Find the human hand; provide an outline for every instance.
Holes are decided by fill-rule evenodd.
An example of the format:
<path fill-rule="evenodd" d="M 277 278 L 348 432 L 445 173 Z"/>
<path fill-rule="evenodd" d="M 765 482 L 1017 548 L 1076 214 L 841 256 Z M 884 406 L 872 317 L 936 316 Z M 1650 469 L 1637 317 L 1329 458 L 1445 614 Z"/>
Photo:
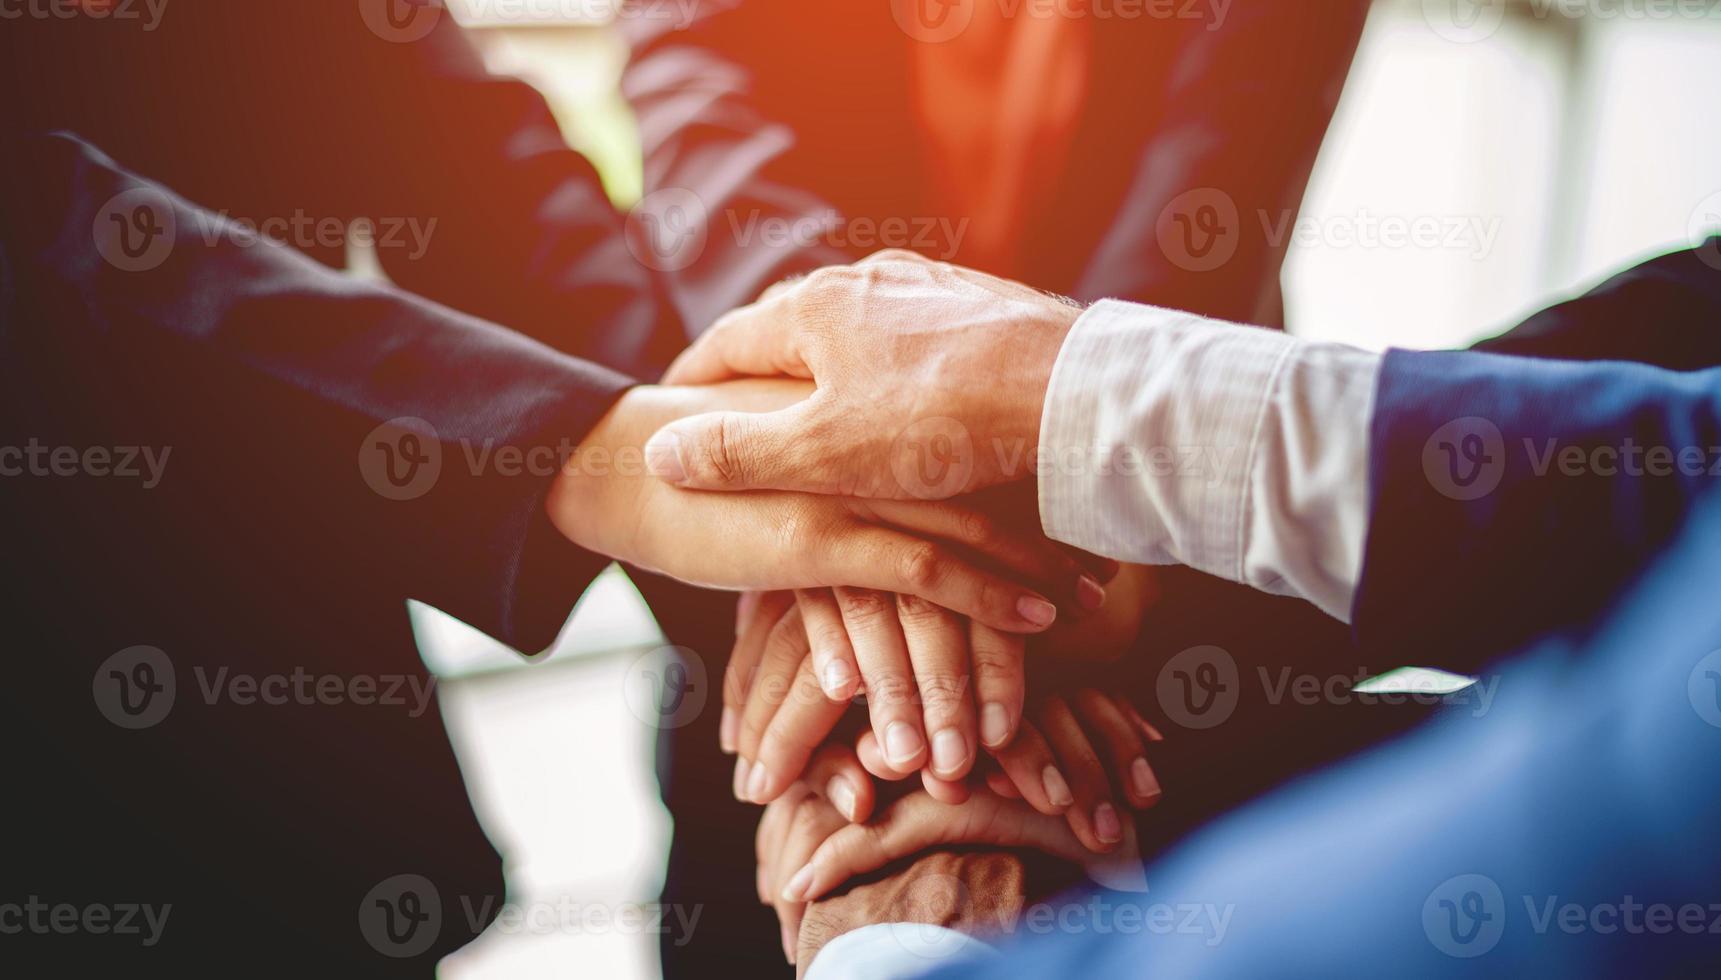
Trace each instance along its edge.
<path fill-rule="evenodd" d="M 1028 872 L 1023 856 L 1017 851 L 967 851 L 961 853 L 934 851 L 919 856 L 906 868 L 879 880 L 860 883 L 843 892 L 807 904 L 801 918 L 792 962 L 803 977 L 819 952 L 835 938 L 872 924 L 937 927 L 972 936 L 998 933 L 1014 926 L 1029 907 Z M 915 947 L 921 956 L 938 957 L 940 947 Z"/>
<path fill-rule="evenodd" d="M 1022 638 L 963 620 L 920 603 L 866 590 L 806 590 L 744 597 L 737 615 L 738 637 L 725 674 L 720 739 L 724 752 L 737 753 L 736 797 L 765 804 L 786 789 L 835 726 L 860 686 L 851 666 L 859 651 L 871 725 L 871 746 L 885 778 L 900 779 L 921 771 L 928 790 L 943 799 L 956 798 L 976 759 L 975 720 L 979 719 L 979 746 L 1012 763 L 1011 773 L 1033 781 L 1028 797 L 1047 812 L 1065 812 L 1039 791 L 1053 757 L 1038 732 L 1032 745 L 1001 754 L 1018 734 L 1025 688 Z M 1127 565 L 1107 587 L 1108 601 L 1102 609 L 1081 621 L 1066 620 L 1030 643 L 1049 659 L 1115 660 L 1134 642 L 1157 589 L 1151 570 Z M 1134 806 L 1151 805 L 1154 791 L 1128 792 L 1143 778 L 1130 770 L 1141 753 L 1123 758 L 1114 781 Z M 1070 817 L 1097 850 L 1103 846 L 1086 821 L 1106 799 L 1104 794 L 1083 791 L 1080 811 Z M 1063 735 L 1060 755 L 1082 765 L 1094 755 L 1063 726 L 1043 725 Z M 1111 719 L 1093 705 L 1082 719 L 1091 731 L 1107 731 Z M 1105 777 L 1084 764 L 1081 787 L 1105 786 Z M 1052 713 L 1059 702 L 1050 699 L 1036 710 Z M 829 681 L 831 666 L 839 667 L 841 684 Z M 1156 786 L 1149 768 L 1143 784 Z"/>
<path fill-rule="evenodd" d="M 961 780 L 977 758 L 976 715 L 988 745 L 1003 745 L 1015 734 L 1023 699 L 1022 638 L 978 624 L 917 599 L 873 590 L 839 589 L 766 594 L 738 610 L 739 637 L 726 669 L 720 739 L 724 751 L 737 753 L 737 798 L 758 803 L 771 802 L 795 780 L 817 746 L 830 734 L 864 679 L 871 729 L 895 766 L 905 773 L 928 767 L 942 780 Z M 815 644 L 827 646 L 841 639 L 850 663 L 858 655 L 860 671 L 835 687 L 816 680 Z M 970 681 L 982 701 L 977 713 Z M 829 623 L 815 625 L 813 617 L 830 617 Z"/>
<path fill-rule="evenodd" d="M 1022 800 L 1043 815 L 1063 818 L 1082 846 L 1095 853 L 1114 852 L 1133 830 L 1133 821 L 1120 813 L 1116 802 L 1121 800 L 1138 813 L 1156 805 L 1163 793 L 1149 761 L 1149 746 L 1164 738 L 1125 701 L 1088 687 L 1067 694 L 1049 694 L 1037 700 L 1014 740 L 1003 749 L 990 752 L 984 785 L 997 795 Z M 895 770 L 883 757 L 869 731 L 857 741 L 855 753 L 861 767 L 885 782 L 904 779 L 914 773 Z M 961 803 L 970 797 L 972 781 L 942 781 L 924 770 L 920 772 L 923 789 L 943 803 Z"/>
<path fill-rule="evenodd" d="M 1045 630 L 1058 616 L 1050 597 L 1072 604 L 1092 577 L 1072 555 L 1032 531 L 1014 531 L 959 504 L 863 500 L 791 493 L 713 494 L 687 491 L 667 485 L 624 463 L 630 450 L 636 462 L 644 438 L 670 420 L 718 409 L 743 412 L 775 410 L 805 397 L 811 388 L 802 382 L 751 382 L 700 388 L 639 387 L 628 392 L 591 432 L 554 482 L 545 504 L 552 523 L 579 546 L 690 582 L 720 588 L 785 589 L 842 585 L 906 593 L 964 614 L 999 630 L 1029 633 Z M 1033 589 L 976 562 L 981 559 L 1036 585 Z"/>
<path fill-rule="evenodd" d="M 799 784 L 766 808 L 756 834 L 757 884 L 761 901 L 776 908 L 781 924 L 785 953 L 791 960 L 807 903 L 827 893 L 850 878 L 937 846 L 984 845 L 1012 848 L 1032 848 L 1082 865 L 1096 878 L 1115 887 L 1141 890 L 1141 865 L 1132 830 L 1119 854 L 1107 858 L 1086 852 L 1062 820 L 1036 812 L 1022 803 L 979 790 L 959 805 L 939 802 L 920 790 L 896 800 L 869 824 L 851 824 L 824 799 Z"/>
<path fill-rule="evenodd" d="M 679 357 L 665 377 L 670 384 L 706 384 L 744 376 L 782 376 L 811 379 L 819 386 L 812 398 L 780 411 L 755 416 L 722 411 L 681 420 L 656 433 L 647 446 L 646 464 L 653 474 L 682 486 L 715 490 L 778 489 L 890 499 L 942 499 L 1032 475 L 1045 394 L 1062 342 L 1082 311 L 1069 303 L 1023 285 L 901 251 L 885 251 L 853 265 L 821 269 L 798 281 L 773 287 L 755 304 L 728 313 Z"/>

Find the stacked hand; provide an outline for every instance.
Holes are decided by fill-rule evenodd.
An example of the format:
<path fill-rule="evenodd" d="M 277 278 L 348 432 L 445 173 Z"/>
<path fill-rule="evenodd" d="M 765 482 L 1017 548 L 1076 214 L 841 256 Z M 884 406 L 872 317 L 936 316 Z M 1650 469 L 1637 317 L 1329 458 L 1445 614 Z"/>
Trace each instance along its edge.
<path fill-rule="evenodd" d="M 966 511 L 959 539 L 1022 580 L 1075 586 L 1045 594 L 1061 606 L 1059 629 L 1037 638 L 1036 650 L 1054 656 L 1116 656 L 1135 635 L 1147 586 L 1138 570 L 1118 579 L 1115 564 L 1067 551 L 1041 538 L 1031 480 L 1045 393 L 1058 352 L 1080 309 L 1027 287 L 902 252 L 885 252 L 851 267 L 830 268 L 772 289 L 757 303 L 727 315 L 672 365 L 665 381 L 679 385 L 720 385 L 751 377 L 812 380 L 816 386 L 788 404 L 697 413 L 666 424 L 647 443 L 646 466 L 666 483 L 696 497 L 702 491 L 810 493 L 906 521 L 892 507 L 959 506 Z M 864 819 L 873 793 L 860 768 L 883 780 L 919 776 L 929 798 L 958 803 L 979 783 L 1020 798 L 1041 814 L 1065 816 L 1078 839 L 1096 851 L 1114 847 L 1124 832 L 1117 806 L 1150 807 L 1160 792 L 1143 744 L 1159 737 L 1128 705 L 1094 691 L 1026 698 L 1027 630 L 920 592 L 850 580 L 744 597 L 724 689 L 723 748 L 738 755 L 734 790 L 740 799 L 769 803 L 800 781 L 828 796 L 849 819 Z M 821 747 L 853 698 L 864 692 L 871 722 L 854 759 Z M 1040 627 L 1051 617 L 1026 616 Z"/>
<path fill-rule="evenodd" d="M 1029 700 L 1025 718 L 1013 713 L 1008 737 L 983 740 L 984 757 L 974 740 L 972 685 L 988 706 L 988 690 L 1005 689 L 1020 713 L 1025 685 L 1022 638 L 974 624 L 917 600 L 863 592 L 860 612 L 874 619 L 869 641 L 920 648 L 911 673 L 902 660 L 866 677 L 870 726 L 850 749 L 825 744 L 855 691 L 836 699 L 815 680 L 812 647 L 820 633 L 807 627 L 806 601 L 778 591 L 744 603 L 740 633 L 726 672 L 721 737 L 724 751 L 737 754 L 734 795 L 754 803 L 770 803 L 799 780 L 829 799 L 851 820 L 865 820 L 874 794 L 865 773 L 892 782 L 918 775 L 928 795 L 947 802 L 962 802 L 980 782 L 1003 795 L 1018 797 L 1043 814 L 1065 817 L 1082 844 L 1098 852 L 1116 846 L 1126 823 L 1118 804 L 1142 811 L 1157 803 L 1161 790 L 1150 764 L 1148 746 L 1161 737 L 1126 701 L 1096 690 L 1042 691 Z M 1033 642 L 1101 657 L 1120 653 L 1139 620 L 1142 570 L 1130 568 L 1112 585 L 1120 600 L 1083 624 L 1061 625 Z M 971 656 L 981 678 L 971 683 L 967 665 Z"/>

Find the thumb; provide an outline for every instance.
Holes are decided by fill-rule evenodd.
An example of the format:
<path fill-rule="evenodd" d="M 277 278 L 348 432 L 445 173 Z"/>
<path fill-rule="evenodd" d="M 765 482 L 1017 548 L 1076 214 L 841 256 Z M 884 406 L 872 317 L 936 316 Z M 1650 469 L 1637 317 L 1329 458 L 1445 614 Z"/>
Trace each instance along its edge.
<path fill-rule="evenodd" d="M 806 433 L 811 420 L 806 402 L 776 412 L 761 414 L 734 412 L 718 412 L 687 417 L 665 425 L 648 440 L 643 450 L 647 472 L 672 484 L 692 489 L 731 491 L 770 489 L 810 492 L 829 492 L 822 480 L 823 460 L 809 458 L 807 447 L 819 444 Z"/>

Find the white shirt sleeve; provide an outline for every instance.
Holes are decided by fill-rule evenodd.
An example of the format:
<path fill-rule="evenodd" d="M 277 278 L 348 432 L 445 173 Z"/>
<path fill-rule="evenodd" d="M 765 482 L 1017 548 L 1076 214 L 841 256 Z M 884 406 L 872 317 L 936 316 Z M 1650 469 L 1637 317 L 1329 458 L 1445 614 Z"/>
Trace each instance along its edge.
<path fill-rule="evenodd" d="M 804 980 L 906 980 L 955 963 L 1002 961 L 1002 955 L 996 948 L 963 933 L 939 926 L 910 923 L 876 923 L 838 936 L 822 947 L 809 966 Z"/>
<path fill-rule="evenodd" d="M 1368 446 L 1381 354 L 1142 305 L 1103 300 L 1086 311 L 1070 331 L 1055 365 L 1043 413 L 1038 476 L 1041 517 L 1048 537 L 1100 555 L 1138 564 L 1181 564 L 1272 593 L 1305 598 L 1329 614 L 1348 622 L 1368 523 Z"/>

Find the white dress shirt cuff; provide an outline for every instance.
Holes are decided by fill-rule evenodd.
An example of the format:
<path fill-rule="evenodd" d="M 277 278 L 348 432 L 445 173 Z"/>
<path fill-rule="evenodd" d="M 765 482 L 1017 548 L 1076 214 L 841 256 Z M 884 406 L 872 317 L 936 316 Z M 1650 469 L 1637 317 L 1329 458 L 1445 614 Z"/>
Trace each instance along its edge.
<path fill-rule="evenodd" d="M 1072 328 L 1054 367 L 1043 415 L 1038 476 L 1042 524 L 1049 537 L 1118 560 L 1143 564 L 1180 564 L 1271 592 L 1301 596 L 1339 619 L 1348 619 L 1367 527 L 1367 438 L 1381 356 L 1343 346 L 1302 341 L 1279 332 L 1215 321 L 1191 314 L 1116 301 L 1103 301 L 1088 309 Z"/>
<path fill-rule="evenodd" d="M 938 926 L 909 923 L 877 923 L 843 934 L 823 946 L 809 966 L 804 980 L 906 980 L 948 965 L 976 961 L 1002 961 L 1002 955 L 993 947 L 964 933 Z"/>

